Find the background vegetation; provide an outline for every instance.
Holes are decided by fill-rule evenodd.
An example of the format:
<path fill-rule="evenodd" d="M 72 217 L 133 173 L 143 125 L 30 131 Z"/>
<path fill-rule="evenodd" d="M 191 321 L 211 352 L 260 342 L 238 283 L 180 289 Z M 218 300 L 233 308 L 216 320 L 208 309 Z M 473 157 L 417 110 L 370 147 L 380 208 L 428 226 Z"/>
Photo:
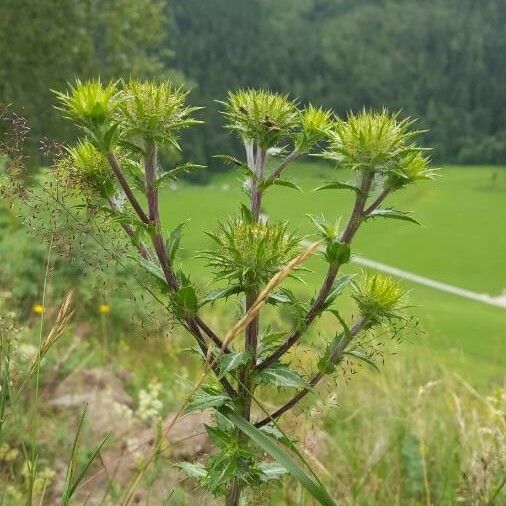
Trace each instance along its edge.
<path fill-rule="evenodd" d="M 501 0 L 363 0 L 351 2 L 344 0 L 205 0 L 114 0 L 106 3 L 88 0 L 76 4 L 61 0 L 23 1 L 4 0 L 0 6 L 0 50 L 4 60 L 0 68 L 0 100 L 15 103 L 29 117 L 35 146 L 42 135 L 65 138 L 68 132 L 51 107 L 55 100 L 48 90 L 57 89 L 75 77 L 136 75 L 182 73 L 193 92 L 191 102 L 207 108 L 200 115 L 207 123 L 189 135 L 186 145 L 188 155 L 193 161 L 210 163 L 220 169 L 210 156 L 227 151 L 231 138 L 218 128 L 221 123 L 215 98 L 224 97 L 226 90 L 242 86 L 269 87 L 333 109 L 340 113 L 365 107 L 386 106 L 419 118 L 421 126 L 430 130 L 425 141 L 433 147 L 435 160 L 465 163 L 506 163 L 506 103 L 504 54 L 506 50 L 506 4 Z"/>
<path fill-rule="evenodd" d="M 114 0 L 110 2 L 50 0 L 3 0 L 0 4 L 0 102 L 13 103 L 13 109 L 29 118 L 30 186 L 40 198 L 27 209 L 9 208 L 5 194 L 0 215 L 0 372 L 4 386 L 7 363 L 15 402 L 14 424 L 4 425 L 0 445 L 0 505 L 27 504 L 27 490 L 34 491 L 33 503 L 52 504 L 61 499 L 76 426 L 83 404 L 68 402 L 70 393 L 96 392 L 100 403 L 92 405 L 73 463 L 82 466 L 105 434 L 113 432 L 103 457 L 109 463 L 122 456 L 126 466 L 104 480 L 103 473 L 80 489 L 75 504 L 82 504 L 90 494 L 105 504 L 121 504 L 129 485 L 143 467 L 146 454 L 135 449 L 142 438 L 153 439 L 187 395 L 180 383 L 197 377 L 197 361 L 187 352 L 190 342 L 150 308 L 130 273 L 139 271 L 126 255 L 126 244 L 111 235 L 103 245 L 67 215 L 50 213 L 56 203 L 38 184 L 46 182 L 45 157 L 38 149 L 43 138 L 64 140 L 76 137 L 53 109 L 55 101 L 50 89 L 60 90 L 75 77 L 101 76 L 105 79 L 133 75 L 169 76 L 191 89 L 190 103 L 206 107 L 197 114 L 206 123 L 193 129 L 184 140 L 185 157 L 209 165 L 212 170 L 195 171 L 193 178 L 205 186 L 180 181 L 164 191 L 161 207 L 166 230 L 190 218 L 195 229 L 211 229 L 232 210 L 240 187 L 235 174 L 211 156 L 239 148 L 224 130 L 215 99 L 240 86 L 266 86 L 339 111 L 386 105 L 418 117 L 442 176 L 433 184 L 405 190 L 395 198 L 424 224 L 422 229 L 376 223 L 357 236 L 356 253 L 444 282 L 498 297 L 506 287 L 506 204 L 506 64 L 506 4 L 501 0 L 276 0 Z M 381 375 L 365 367 L 349 368 L 335 381 L 324 386 L 335 396 L 325 405 L 313 396 L 283 423 L 298 437 L 306 457 L 332 493 L 345 505 L 502 504 L 505 499 L 504 350 L 506 311 L 403 281 L 402 286 L 411 290 L 412 313 L 421 323 L 408 332 L 401 347 L 390 341 L 379 343 L 387 366 Z M 136 497 L 143 504 L 213 504 L 212 496 L 201 497 L 172 464 L 179 459 L 195 460 L 210 450 L 199 434 L 179 432 L 170 450 L 158 456 L 152 469 L 142 477 Z M 304 213 L 324 208 L 330 219 L 346 208 L 348 197 L 310 190 L 335 176 L 331 166 L 306 160 L 289 169 L 304 193 L 282 188 L 264 202 L 267 215 L 286 218 L 304 234 L 311 230 Z M 61 301 L 72 288 L 75 313 L 27 389 L 26 378 L 43 338 L 55 322 Z M 202 263 L 188 253 L 209 246 L 198 234 L 185 235 L 181 253 L 196 283 L 204 287 Z M 312 504 L 294 482 L 287 480 L 273 492 L 273 504 Z M 319 336 L 316 332 L 292 358 L 303 366 L 306 355 L 318 350 Z M 237 314 L 223 308 L 212 324 L 224 331 Z M 35 447 L 40 458 L 37 474 L 29 474 Z M 0 414 L 9 394 L 0 389 Z M 315 263 L 308 281 L 322 277 Z M 304 296 L 312 295 L 309 286 L 296 286 Z M 250 503 L 267 504 L 261 494 Z"/>

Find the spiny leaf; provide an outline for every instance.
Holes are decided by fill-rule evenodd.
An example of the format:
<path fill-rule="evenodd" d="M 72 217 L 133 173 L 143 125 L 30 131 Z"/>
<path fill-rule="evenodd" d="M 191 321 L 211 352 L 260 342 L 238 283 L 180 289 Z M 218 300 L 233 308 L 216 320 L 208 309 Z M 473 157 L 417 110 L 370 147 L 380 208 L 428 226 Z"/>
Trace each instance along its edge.
<path fill-rule="evenodd" d="M 292 370 L 285 364 L 278 363 L 272 365 L 272 366 L 261 371 L 257 376 L 257 382 L 261 384 L 270 384 L 278 387 L 299 388 L 303 388 L 307 387 L 307 384 L 301 376 L 296 372 Z"/>
<path fill-rule="evenodd" d="M 195 479 L 200 480 L 206 477 L 206 472 L 205 468 L 202 464 L 198 463 L 180 462 L 175 465 L 179 468 L 188 476 Z"/>
<path fill-rule="evenodd" d="M 209 437 L 218 448 L 223 448 L 230 444 L 231 436 L 230 432 L 225 431 L 217 427 L 210 426 L 206 424 L 204 424 L 206 430 L 209 436 Z"/>
<path fill-rule="evenodd" d="M 221 413 L 252 440 L 256 444 L 267 453 L 290 473 L 311 495 L 315 499 L 323 506 L 336 506 L 335 502 L 323 486 L 323 485 L 308 475 L 292 457 L 278 446 L 274 441 L 228 407 L 224 407 L 220 409 Z"/>
<path fill-rule="evenodd" d="M 272 180 L 268 180 L 264 182 L 261 186 L 261 189 L 264 190 L 273 185 L 282 186 L 297 190 L 297 191 L 302 192 L 302 188 L 291 181 L 279 179 L 276 179 Z"/>
<path fill-rule="evenodd" d="M 353 358 L 357 359 L 366 363 L 379 373 L 380 371 L 376 363 L 364 352 L 360 350 L 356 349 L 354 350 L 345 351 L 344 350 L 343 355 L 351 356 Z"/>
<path fill-rule="evenodd" d="M 170 234 L 166 242 L 166 246 L 167 254 L 170 263 L 173 263 L 177 250 L 178 250 L 182 235 L 182 230 L 187 221 L 179 224 Z"/>
<path fill-rule="evenodd" d="M 323 304 L 323 309 L 327 309 L 335 300 L 337 297 L 344 289 L 348 284 L 350 284 L 353 279 L 354 275 L 346 275 L 339 278 L 334 284 L 332 290 L 325 301 L 324 306 Z"/>
<path fill-rule="evenodd" d="M 345 189 L 354 191 L 358 193 L 362 193 L 361 189 L 357 186 L 352 184 L 340 182 L 341 181 L 333 181 L 325 184 L 314 189 L 314 191 L 328 190 L 333 189 Z"/>
<path fill-rule="evenodd" d="M 220 372 L 222 376 L 236 369 L 247 362 L 248 358 L 248 354 L 244 352 L 232 352 L 230 353 L 222 354 L 219 363 Z"/>
<path fill-rule="evenodd" d="M 214 155 L 213 158 L 216 158 L 223 161 L 225 163 L 229 165 L 234 165 L 239 167 L 245 170 L 249 175 L 254 174 L 254 172 L 248 165 L 244 163 L 240 160 L 235 157 L 228 155 Z"/>
<path fill-rule="evenodd" d="M 146 269 L 149 273 L 159 280 L 166 284 L 166 279 L 160 266 L 154 262 L 149 260 L 144 259 L 131 256 L 130 258 L 134 260 L 140 265 Z"/>
<path fill-rule="evenodd" d="M 186 407 L 184 412 L 187 413 L 194 411 L 201 411 L 205 409 L 213 407 L 215 408 L 227 405 L 231 405 L 231 399 L 227 395 L 208 387 L 203 387 L 196 393 Z"/>
<path fill-rule="evenodd" d="M 270 462 L 264 462 L 259 464 L 259 467 L 262 472 L 264 476 L 264 481 L 268 481 L 282 478 L 288 472 L 285 467 L 279 464 Z"/>
<path fill-rule="evenodd" d="M 203 305 L 210 302 L 213 302 L 222 298 L 227 298 L 232 295 L 240 293 L 244 290 L 242 286 L 236 285 L 222 289 L 219 289 L 211 291 L 204 297 L 203 301 Z"/>
<path fill-rule="evenodd" d="M 409 215 L 409 213 L 393 209 L 394 208 L 379 208 L 372 211 L 366 218 L 367 219 L 371 218 L 371 219 L 380 217 L 384 218 L 388 218 L 401 220 L 411 222 L 420 225 L 418 221 Z"/>

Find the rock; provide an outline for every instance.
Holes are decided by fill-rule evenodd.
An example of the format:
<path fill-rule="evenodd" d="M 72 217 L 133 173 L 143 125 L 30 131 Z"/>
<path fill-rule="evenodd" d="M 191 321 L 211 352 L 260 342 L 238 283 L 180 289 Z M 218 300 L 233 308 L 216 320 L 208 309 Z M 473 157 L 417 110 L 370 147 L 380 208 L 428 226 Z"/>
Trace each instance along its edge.
<path fill-rule="evenodd" d="M 135 479 L 145 463 L 151 459 L 158 435 L 158 428 L 148 427 L 136 414 L 132 407 L 132 399 L 125 391 L 121 380 L 108 370 L 92 369 L 75 372 L 69 376 L 56 387 L 50 404 L 60 410 L 75 410 L 69 433 L 75 433 L 78 417 L 87 404 L 87 414 L 84 433 L 81 439 L 81 446 L 88 449 L 96 446 L 107 433 L 111 435 L 99 458 L 93 464 L 78 490 L 75 500 L 77 505 L 85 501 L 89 506 L 102 504 L 103 496 L 111 481 L 115 484 L 108 489 L 119 491 L 117 497 L 107 504 L 115 504 L 114 500 L 120 500 L 131 482 Z M 195 492 L 195 483 L 188 480 L 173 464 L 183 460 L 193 461 L 211 451 L 212 447 L 204 427 L 205 423 L 212 423 L 212 413 L 191 413 L 180 417 L 174 422 L 177 412 L 172 412 L 161 423 L 164 433 L 173 422 L 167 437 L 169 447 L 157 465 L 148 467 L 149 486 L 142 481 L 132 497 L 131 504 L 162 504 L 176 488 L 179 495 L 187 494 L 181 484 L 191 486 L 187 504 L 216 504 L 213 499 Z M 63 491 L 66 464 L 66 460 L 55 464 L 62 479 L 55 482 L 51 491 L 51 499 L 57 503 Z"/>

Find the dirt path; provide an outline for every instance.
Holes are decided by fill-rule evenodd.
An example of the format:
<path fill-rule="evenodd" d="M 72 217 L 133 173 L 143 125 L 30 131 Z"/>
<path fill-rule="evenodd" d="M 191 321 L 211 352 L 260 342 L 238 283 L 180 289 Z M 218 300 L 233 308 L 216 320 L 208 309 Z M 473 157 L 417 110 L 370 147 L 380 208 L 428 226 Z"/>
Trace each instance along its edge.
<path fill-rule="evenodd" d="M 497 307 L 506 308 L 506 290 L 502 295 L 494 296 L 475 292 L 415 274 L 383 263 L 368 259 L 359 255 L 352 255 L 351 262 L 384 272 L 403 279 L 441 291 L 472 300 L 480 302 Z M 308 246 L 311 242 L 303 241 L 304 246 Z"/>
<path fill-rule="evenodd" d="M 436 289 L 448 293 L 462 297 L 498 307 L 506 308 L 506 295 L 502 295 L 495 297 L 485 294 L 475 292 L 421 276 L 386 264 L 371 260 L 355 254 L 351 259 L 352 262 L 390 274 L 394 276 L 409 280 L 409 281 Z"/>

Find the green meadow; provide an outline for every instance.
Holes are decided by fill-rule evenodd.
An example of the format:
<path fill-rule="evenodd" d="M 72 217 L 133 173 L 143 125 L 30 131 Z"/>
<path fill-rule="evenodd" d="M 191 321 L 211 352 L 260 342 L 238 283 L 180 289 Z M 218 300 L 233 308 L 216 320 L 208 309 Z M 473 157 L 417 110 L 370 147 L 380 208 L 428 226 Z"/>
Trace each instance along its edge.
<path fill-rule="evenodd" d="M 496 296 L 506 289 L 506 235 L 501 229 L 506 220 L 506 169 L 494 167 L 451 167 L 442 167 L 438 178 L 403 190 L 386 204 L 411 213 L 422 225 L 378 219 L 365 224 L 353 244 L 352 253 L 423 276 L 476 292 Z M 415 306 L 410 312 L 419 319 L 421 332 L 414 332 L 402 352 L 441 363 L 479 384 L 501 380 L 504 370 L 504 339 L 506 335 L 506 309 L 470 300 L 400 279 L 403 287 L 410 290 L 409 301 Z M 349 208 L 351 195 L 345 190 L 312 191 L 328 180 L 348 180 L 352 176 L 325 164 L 301 162 L 289 168 L 285 177 L 293 181 L 301 188 L 301 192 L 281 186 L 273 188 L 267 193 L 263 210 L 271 219 L 285 219 L 303 235 L 311 236 L 314 231 L 305 213 L 324 214 L 329 221 L 339 219 Z M 208 184 L 201 186 L 177 184 L 163 194 L 161 205 L 165 224 L 169 228 L 189 219 L 194 230 L 217 230 L 219 222 L 236 212 L 238 197 L 241 190 L 238 173 L 231 169 L 228 173 L 214 175 Z M 194 251 L 210 245 L 204 234 L 191 233 L 183 237 L 182 254 L 185 267 L 189 267 L 194 279 L 199 280 L 203 271 L 203 261 L 185 255 L 185 251 Z M 322 275 L 323 262 L 313 258 L 308 264 L 312 272 L 306 276 L 307 285 L 298 284 L 296 289 L 311 292 Z M 360 268 L 351 262 L 343 272 L 358 272 Z"/>

